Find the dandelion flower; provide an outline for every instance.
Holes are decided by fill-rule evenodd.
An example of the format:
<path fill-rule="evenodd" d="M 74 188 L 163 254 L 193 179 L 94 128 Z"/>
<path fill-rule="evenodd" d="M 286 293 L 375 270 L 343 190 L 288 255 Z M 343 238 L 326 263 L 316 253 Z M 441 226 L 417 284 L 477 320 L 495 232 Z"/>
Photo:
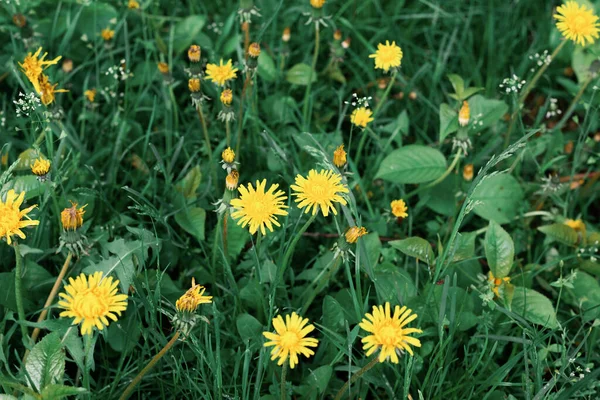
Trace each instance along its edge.
<path fill-rule="evenodd" d="M 163 62 L 159 62 L 157 65 L 157 67 L 160 73 L 163 74 L 168 74 L 169 72 L 169 66 L 167 63 Z"/>
<path fill-rule="evenodd" d="M 344 145 L 343 144 L 336 148 L 334 152 L 333 157 L 333 162 L 336 167 L 341 168 L 346 164 L 347 160 L 347 154 L 344 149 Z"/>
<path fill-rule="evenodd" d="M 192 278 L 192 287 L 186 291 L 186 293 L 179 298 L 176 302 L 176 309 L 180 312 L 194 312 L 200 304 L 207 304 L 212 302 L 212 296 L 204 296 L 205 287 L 195 284 L 195 278 Z"/>
<path fill-rule="evenodd" d="M 129 0 L 128 3 L 128 8 L 131 9 L 139 9 L 140 7 L 140 5 L 138 1 L 134 0 Z"/>
<path fill-rule="evenodd" d="M 310 0 L 310 3 L 313 8 L 319 9 L 323 7 L 326 2 L 326 0 Z"/>
<path fill-rule="evenodd" d="M 280 226 L 276 216 L 280 215 L 284 216 L 289 213 L 284 209 L 288 207 L 283 203 L 287 198 L 282 190 L 278 190 L 279 184 L 273 184 L 266 192 L 266 178 L 262 182 L 256 181 L 256 190 L 250 182 L 246 187 L 242 184 L 238 189 L 241 198 L 232 199 L 230 203 L 235 210 L 231 215 L 232 219 L 239 220 L 237 224 L 243 227 L 249 224 L 249 230 L 252 235 L 260 228 L 262 235 L 266 234 L 265 226 L 273 233 L 273 225 Z"/>
<path fill-rule="evenodd" d="M 345 234 L 345 238 L 347 243 L 352 244 L 356 243 L 358 239 L 359 238 L 367 234 L 367 230 L 363 227 L 353 226 L 348 229 Z"/>
<path fill-rule="evenodd" d="M 22 239 L 27 238 L 21 228 L 40 225 L 38 220 L 31 220 L 27 215 L 32 209 L 36 207 L 35 205 L 29 207 L 22 210 L 20 208 L 24 200 L 25 192 L 21 192 L 18 196 L 12 188 L 7 193 L 4 201 L 0 200 L 0 238 L 5 238 L 9 246 L 12 242 L 11 236 L 16 235 Z"/>
<path fill-rule="evenodd" d="M 372 117 L 372 111 L 365 107 L 359 107 L 352 112 L 351 117 L 351 123 L 359 127 L 366 128 L 367 124 L 374 120 Z"/>
<path fill-rule="evenodd" d="M 395 44 L 394 40 L 391 45 L 388 40 L 385 45 L 379 42 L 377 52 L 370 55 L 369 58 L 375 58 L 375 69 L 383 69 L 386 73 L 391 68 L 396 68 L 400 66 L 403 55 L 401 48 Z"/>
<path fill-rule="evenodd" d="M 226 180 L 226 188 L 231 191 L 235 190 L 238 186 L 239 177 L 239 173 L 238 171 L 234 169 L 227 175 Z"/>
<path fill-rule="evenodd" d="M 566 225 L 570 227 L 576 231 L 576 232 L 580 232 L 585 233 L 586 231 L 586 227 L 584 222 L 580 219 L 575 220 L 569 219 L 568 219 L 563 223 Z"/>
<path fill-rule="evenodd" d="M 108 41 L 112 40 L 114 37 L 115 31 L 107 27 L 108 28 L 102 29 L 101 34 L 101 38 L 102 36 L 103 40 Z"/>
<path fill-rule="evenodd" d="M 468 164 L 463 167 L 463 177 L 465 181 L 470 181 L 473 179 L 474 175 L 474 168 L 473 164 Z"/>
<path fill-rule="evenodd" d="M 61 219 L 62 225 L 64 230 L 75 230 L 81 227 L 83 223 L 83 216 L 85 212 L 84 208 L 88 205 L 87 204 L 77 209 L 78 203 L 71 201 L 71 207 L 64 209 L 61 213 Z"/>
<path fill-rule="evenodd" d="M 65 288 L 65 293 L 59 293 L 61 299 L 58 303 L 59 307 L 66 310 L 60 313 L 60 317 L 65 317 L 74 318 L 72 325 L 81 324 L 81 335 L 91 334 L 94 326 L 102 331 L 105 326 L 109 326 L 109 319 L 116 321 L 121 314 L 121 312 L 126 310 L 127 304 L 127 295 L 118 293 L 117 287 L 120 282 L 109 276 L 103 277 L 101 272 L 96 272 L 91 275 L 80 274 L 76 279 L 69 278 L 69 284 Z"/>
<path fill-rule="evenodd" d="M 40 157 L 36 159 L 34 163 L 31 167 L 32 172 L 39 177 L 43 177 L 47 175 L 50 169 L 51 164 L 49 160 L 44 159 Z"/>
<path fill-rule="evenodd" d="M 196 63 L 200 61 L 201 54 L 201 50 L 200 46 L 196 45 L 191 45 L 188 50 L 188 58 L 190 62 Z"/>
<path fill-rule="evenodd" d="M 393 315 L 392 317 L 390 303 L 386 301 L 385 306 L 373 306 L 372 314 L 367 313 L 359 325 L 362 329 L 372 334 L 362 338 L 363 348 L 368 356 L 372 355 L 376 350 L 380 350 L 379 357 L 379 362 L 383 362 L 389 358 L 392 362 L 397 364 L 399 361 L 398 354 L 406 350 L 410 355 L 414 355 L 411 346 L 421 347 L 421 341 L 408 335 L 414 333 L 422 333 L 422 330 L 415 328 L 405 328 L 405 326 L 417 318 L 417 314 L 412 314 L 412 310 L 404 306 L 402 308 L 395 306 Z"/>
<path fill-rule="evenodd" d="M 95 97 L 97 93 L 96 89 L 89 89 L 84 92 L 84 96 L 86 97 L 89 102 L 93 103 L 95 99 Z"/>
<path fill-rule="evenodd" d="M 298 363 L 298 355 L 301 354 L 308 358 L 315 353 L 310 347 L 318 347 L 318 340 L 307 336 L 311 332 L 315 329 L 313 324 L 308 325 L 309 319 L 298 316 L 295 312 L 290 315 L 286 315 L 285 322 L 281 315 L 278 316 L 272 320 L 275 333 L 271 332 L 263 332 L 263 334 L 269 341 L 264 343 L 264 347 L 274 347 L 271 351 L 271 361 L 279 358 L 278 365 L 283 365 L 289 357 L 290 368 L 293 369 Z"/>
<path fill-rule="evenodd" d="M 599 36 L 599 30 L 598 17 L 594 15 L 593 11 L 582 4 L 578 4 L 576 1 L 570 0 L 557 8 L 557 13 L 553 16 L 557 21 L 556 26 L 565 38 L 573 41 L 583 46 L 587 43 L 592 45 Z"/>
<path fill-rule="evenodd" d="M 52 84 L 49 80 L 48 76 L 42 74 L 39 80 L 39 91 L 41 102 L 46 106 L 47 106 L 54 102 L 56 93 L 61 93 L 68 92 L 68 90 L 62 89 L 56 89 L 57 84 Z"/>
<path fill-rule="evenodd" d="M 398 199 L 391 202 L 390 206 L 393 215 L 398 218 L 405 218 L 408 216 L 406 203 L 402 199 Z"/>
<path fill-rule="evenodd" d="M 234 162 L 235 158 L 235 152 L 229 147 L 227 147 L 222 153 L 222 158 L 223 162 L 230 164 Z"/>
<path fill-rule="evenodd" d="M 188 88 L 192 93 L 196 93 L 200 91 L 201 84 L 199 79 L 195 78 L 192 78 L 188 80 Z"/>
<path fill-rule="evenodd" d="M 253 58 L 255 58 L 259 57 L 261 51 L 259 43 L 255 42 L 254 42 L 250 44 L 248 48 L 248 55 Z"/>
<path fill-rule="evenodd" d="M 23 63 L 19 63 L 19 65 L 25 74 L 28 79 L 33 85 L 37 93 L 40 93 L 40 88 L 39 81 L 44 69 L 45 69 L 51 65 L 56 65 L 61 58 L 61 55 L 52 60 L 44 60 L 48 53 L 44 53 L 40 58 L 40 55 L 43 47 L 39 47 L 37 51 L 33 54 L 30 52 L 24 59 Z"/>
<path fill-rule="evenodd" d="M 330 209 L 337 216 L 337 211 L 333 203 L 337 202 L 346 205 L 346 200 L 340 195 L 343 193 L 348 193 L 349 191 L 346 186 L 341 183 L 342 176 L 330 170 L 322 170 L 319 172 L 313 169 L 308 174 L 306 178 L 300 175 L 295 178 L 295 184 L 290 186 L 295 192 L 296 200 L 299 208 L 305 208 L 305 213 L 309 213 L 312 207 L 312 214 L 315 215 L 320 208 L 324 216 L 327 217 Z"/>
<path fill-rule="evenodd" d="M 226 106 L 230 106 L 232 104 L 233 96 L 231 89 L 224 89 L 220 96 L 220 100 L 222 104 Z"/>
<path fill-rule="evenodd" d="M 499 297 L 499 288 L 505 283 L 509 283 L 510 281 L 510 277 L 498 278 L 494 277 L 493 273 L 490 270 L 488 273 L 488 280 L 491 284 L 492 286 L 492 290 L 496 297 Z"/>
<path fill-rule="evenodd" d="M 230 80 L 236 78 L 236 73 L 238 69 L 233 67 L 231 58 L 224 66 L 221 58 L 219 65 L 215 64 L 207 64 L 206 69 L 206 79 L 210 80 L 219 85 L 223 86 Z"/>
<path fill-rule="evenodd" d="M 469 122 L 470 118 L 470 109 L 469 105 L 467 101 L 463 101 L 463 103 L 461 107 L 459 112 L 458 119 L 459 124 L 461 127 L 465 127 Z"/>

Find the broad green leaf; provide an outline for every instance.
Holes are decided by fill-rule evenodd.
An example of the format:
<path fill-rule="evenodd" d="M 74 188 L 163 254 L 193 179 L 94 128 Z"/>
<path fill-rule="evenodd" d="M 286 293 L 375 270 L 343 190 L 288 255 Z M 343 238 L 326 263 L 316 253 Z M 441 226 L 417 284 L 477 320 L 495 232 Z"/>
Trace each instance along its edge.
<path fill-rule="evenodd" d="M 13 189 L 17 193 L 25 192 L 25 201 L 36 198 L 41 196 L 45 193 L 47 188 L 47 184 L 43 183 L 38 180 L 37 176 L 33 175 L 23 175 L 21 176 L 17 176 L 13 179 L 5 184 L 2 188 L 0 192 L 0 198 L 4 198 L 5 194 L 8 190 Z"/>
<path fill-rule="evenodd" d="M 196 197 L 196 191 L 200 185 L 202 176 L 201 170 L 199 165 L 196 166 L 189 170 L 186 175 L 176 186 L 178 191 L 181 192 L 186 199 L 191 199 Z"/>
<path fill-rule="evenodd" d="M 27 358 L 25 367 L 29 376 L 28 385 L 40 393 L 48 385 L 53 384 L 62 383 L 65 367 L 65 356 L 60 337 L 57 333 L 54 332 L 47 335 L 38 343 L 33 348 Z"/>
<path fill-rule="evenodd" d="M 86 392 L 86 389 L 58 384 L 52 384 L 45 387 L 41 394 L 42 396 L 42 400 L 58 400 L 70 396 L 75 396 Z"/>
<path fill-rule="evenodd" d="M 82 9 L 81 14 L 77 23 L 77 30 L 79 35 L 86 35 L 89 41 L 94 42 L 100 35 L 102 29 L 110 27 L 114 30 L 114 26 L 110 21 L 116 21 L 118 17 L 117 10 L 111 5 L 104 2 L 93 2 Z"/>
<path fill-rule="evenodd" d="M 402 146 L 403 142 L 402 136 L 408 135 L 409 131 L 409 119 L 408 114 L 406 110 L 405 110 L 397 116 L 395 120 L 381 128 L 385 132 L 390 133 L 390 138 L 396 142 L 400 146 Z M 388 139 L 386 137 L 384 141 L 382 138 L 382 146 L 386 146 Z"/>
<path fill-rule="evenodd" d="M 431 188 L 421 191 L 419 194 L 420 203 L 424 205 L 437 213 L 450 217 L 456 214 L 458 203 L 458 199 L 455 193 L 461 188 L 462 177 L 457 174 L 450 174 L 441 182 Z"/>
<path fill-rule="evenodd" d="M 577 271 L 575 279 L 573 281 L 573 289 L 566 288 L 567 295 L 566 297 L 566 301 L 583 314 L 583 319 L 586 321 L 591 321 L 600 318 L 600 285 L 595 277 L 581 271 Z"/>
<path fill-rule="evenodd" d="M 275 81 L 278 77 L 278 71 L 272 58 L 266 51 L 262 51 L 258 58 L 258 65 L 257 70 L 260 78 L 266 81 L 271 82 Z"/>
<path fill-rule="evenodd" d="M 475 256 L 475 240 L 477 236 L 475 232 L 468 232 L 466 233 L 459 233 L 456 239 L 455 243 L 456 249 L 453 256 L 453 262 L 456 262 L 472 258 Z"/>
<path fill-rule="evenodd" d="M 307 384 L 312 387 L 316 387 L 319 393 L 323 393 L 327 388 L 333 371 L 331 366 L 325 365 L 311 371 L 306 378 Z"/>
<path fill-rule="evenodd" d="M 370 265 L 372 268 L 376 265 L 380 255 L 382 246 L 379 236 L 377 232 L 373 232 L 362 237 L 361 241 L 358 245 L 361 250 L 364 244 Z M 363 263 L 364 266 L 364 260 Z"/>
<path fill-rule="evenodd" d="M 511 307 L 512 311 L 522 316 L 527 320 L 533 323 L 541 325 L 551 329 L 557 329 L 559 325 L 554 311 L 554 307 L 550 300 L 540 293 L 534 290 L 522 287 L 515 286 L 514 290 L 514 294 Z"/>
<path fill-rule="evenodd" d="M 228 240 L 227 245 L 229 256 L 234 259 L 239 255 L 250 237 L 248 233 L 248 229 L 242 227 L 234 220 L 229 215 L 227 222 L 227 236 Z"/>
<path fill-rule="evenodd" d="M 18 162 L 15 171 L 30 171 L 32 166 L 37 158 L 41 157 L 46 158 L 39 151 L 35 149 L 30 148 L 20 153 L 18 157 Z"/>
<path fill-rule="evenodd" d="M 508 174 L 504 173 L 485 178 L 472 194 L 472 199 L 475 203 L 474 212 L 481 217 L 487 220 L 492 220 L 500 224 L 508 223 L 518 215 L 519 208 L 523 206 L 523 192 L 519 184 L 514 177 Z"/>
<path fill-rule="evenodd" d="M 240 314 L 236 320 L 236 324 L 238 332 L 243 341 L 259 341 L 262 336 L 263 328 L 262 324 L 258 320 L 252 316 L 248 314 Z"/>
<path fill-rule="evenodd" d="M 464 90 L 464 82 L 463 78 L 458 75 L 454 74 L 448 74 L 448 76 L 447 76 L 451 83 L 456 94 L 461 98 Z"/>
<path fill-rule="evenodd" d="M 175 214 L 175 220 L 180 226 L 180 227 L 193 236 L 199 241 L 205 240 L 205 227 L 206 211 L 199 207 L 193 207 L 191 208 L 185 209 Z"/>
<path fill-rule="evenodd" d="M 409 238 L 401 240 L 390 241 L 389 244 L 396 249 L 409 256 L 414 257 L 427 263 L 428 264 L 432 264 L 435 259 L 435 255 L 429 242 L 422 238 L 418 237 L 409 237 Z"/>
<path fill-rule="evenodd" d="M 426 146 L 418 145 L 409 145 L 393 151 L 383 160 L 375 177 L 380 178 L 386 181 L 403 184 L 415 184 L 427 182 L 437 179 L 446 171 L 446 159 L 440 151 Z"/>
<path fill-rule="evenodd" d="M 459 127 L 458 122 L 458 112 L 449 105 L 445 103 L 441 103 L 439 112 L 440 118 L 440 126 L 439 130 L 440 138 L 440 143 L 444 141 L 447 136 L 457 131 Z"/>
<path fill-rule="evenodd" d="M 260 271 L 260 282 L 261 284 L 273 282 L 276 276 L 277 272 L 277 267 L 274 262 L 270 260 L 266 260 L 261 263 L 259 271 Z"/>
<path fill-rule="evenodd" d="M 593 53 L 580 46 L 575 46 L 572 57 L 572 66 L 576 76 L 579 83 L 584 82 L 590 75 L 590 67 L 597 58 Z"/>
<path fill-rule="evenodd" d="M 345 319 L 344 310 L 343 308 L 337 300 L 331 296 L 327 295 L 323 301 L 322 314 L 323 312 L 323 324 L 330 329 L 335 330 L 339 330 L 343 328 Z"/>
<path fill-rule="evenodd" d="M 467 99 L 476 93 L 482 91 L 486 89 L 482 87 L 469 87 L 464 90 L 462 95 L 462 99 Z"/>
<path fill-rule="evenodd" d="M 578 240 L 578 236 L 576 231 L 568 225 L 560 223 L 554 223 L 554 224 L 542 226 L 538 227 L 537 229 L 549 237 L 562 243 L 567 245 L 574 246 Z"/>
<path fill-rule="evenodd" d="M 491 271 L 495 278 L 503 278 L 509 275 L 514 259 L 514 244 L 509 234 L 499 225 L 495 221 L 490 221 L 485 237 L 484 248 L 487 261 Z"/>
<path fill-rule="evenodd" d="M 476 95 L 471 97 L 468 102 L 470 107 L 471 121 L 469 125 L 471 133 L 477 133 L 491 126 L 501 119 L 508 111 L 508 107 L 507 104 L 499 100 L 488 99 L 480 95 Z"/>
<path fill-rule="evenodd" d="M 312 78 L 313 84 L 317 79 L 317 75 L 316 71 L 312 70 L 311 66 L 303 63 L 300 63 L 295 65 L 288 70 L 286 74 L 286 79 L 289 83 L 297 85 L 301 85 L 306 86 Z"/>
<path fill-rule="evenodd" d="M 173 46 L 175 53 L 180 53 L 188 49 L 190 45 L 196 42 L 196 38 L 200 33 L 206 22 L 207 18 L 205 15 L 191 15 L 176 23 L 174 28 L 173 41 Z"/>
<path fill-rule="evenodd" d="M 404 270 L 388 262 L 385 262 L 378 265 L 374 268 L 374 283 L 379 299 L 383 302 L 389 301 L 390 302 L 403 304 L 408 299 L 412 297 L 416 294 L 416 288 L 410 275 Z"/>

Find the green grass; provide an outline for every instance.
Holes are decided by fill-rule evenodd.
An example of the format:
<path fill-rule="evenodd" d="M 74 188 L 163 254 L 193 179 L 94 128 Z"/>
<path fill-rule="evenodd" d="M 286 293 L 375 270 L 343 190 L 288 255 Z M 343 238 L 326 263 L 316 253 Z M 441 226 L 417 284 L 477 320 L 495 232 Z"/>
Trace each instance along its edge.
<path fill-rule="evenodd" d="M 598 105 L 595 74 L 579 101 L 573 102 L 587 78 L 586 71 L 600 53 L 599 43 L 582 49 L 568 42 L 542 76 L 520 109 L 517 95 L 506 95 L 498 85 L 514 74 L 529 82 L 538 66 L 528 56 L 554 50 L 562 40 L 551 19 L 558 2 L 510 1 L 328 1 L 324 8 L 328 27 L 320 28 L 320 49 L 312 85 L 304 103 L 315 44 L 315 24 L 306 25 L 309 1 L 255 0 L 262 16 L 253 16 L 248 39 L 261 43 L 262 55 L 239 114 L 244 78 L 244 37 L 235 1 L 140 1 L 142 11 L 127 10 L 126 1 L 99 0 L 88 6 L 75 1 L 13 0 L 0 4 L 0 121 L 0 155 L 8 157 L 0 167 L 0 200 L 10 188 L 27 191 L 26 205 L 39 205 L 30 215 L 41 222 L 18 241 L 25 259 L 22 292 L 26 322 L 17 316 L 14 248 L 0 242 L 0 384 L 1 399 L 61 398 L 29 388 L 40 373 L 54 383 L 86 389 L 71 398 L 118 399 L 131 381 L 174 336 L 175 301 L 188 289 L 193 276 L 214 300 L 198 308 L 195 328 L 164 355 L 135 388 L 130 398 L 201 399 L 279 399 L 282 368 L 272 361 L 262 331 L 272 331 L 272 317 L 297 312 L 312 321 L 319 344 L 315 354 L 287 372 L 286 398 L 332 399 L 352 375 L 370 362 L 362 348 L 360 322 L 372 306 L 388 302 L 411 308 L 419 317 L 409 325 L 423 330 L 414 357 L 404 353 L 399 364 L 379 363 L 351 385 L 351 399 L 597 399 L 600 395 L 599 341 L 600 289 L 597 258 L 599 185 Z M 217 162 L 226 146 L 226 125 L 218 119 L 220 88 L 203 79 L 202 92 L 210 98 L 203 106 L 213 161 L 211 166 L 203 129 L 187 89 L 187 47 L 194 42 L 202 47 L 202 63 L 231 59 L 240 70 L 233 84 L 235 119 L 230 126 L 234 144 L 242 122 L 242 144 L 237 156 L 241 184 L 266 179 L 286 192 L 289 215 L 278 219 L 282 226 L 260 238 L 214 212 L 223 195 L 226 173 Z M 86 254 L 74 258 L 66 277 L 109 269 L 129 295 L 127 311 L 104 330 L 84 339 L 69 318 L 60 318 L 56 299 L 45 322 L 35 324 L 69 250 L 59 249 L 61 234 L 60 213 L 72 200 L 86 205 L 83 228 Z M 309 217 L 296 207 L 289 185 L 311 169 L 332 168 L 333 149 L 344 142 L 348 156 L 344 182 L 350 190 L 346 206 L 337 205 L 338 215 L 318 216 L 297 243 L 287 269 L 282 261 Z M 18 117 L 14 100 L 33 89 L 17 63 L 39 47 L 62 61 L 44 71 L 68 93 L 57 93 L 55 103 Z M 393 88 L 380 105 L 384 90 L 377 80 L 390 77 L 374 67 L 369 55 L 385 40 L 395 41 L 405 54 Z M 461 76 L 465 86 L 482 88 L 470 101 L 471 127 L 459 129 L 455 117 L 460 107 L 449 74 Z M 352 94 L 369 97 L 372 110 L 381 107 L 367 131 L 350 124 Z M 409 167 L 444 160 L 416 182 L 417 171 L 401 179 L 396 171 L 380 179 L 385 164 L 398 168 L 413 154 Z M 357 224 L 370 231 L 342 258 L 337 256 L 347 227 Z M 53 162 L 47 182 L 38 182 L 28 167 L 40 153 Z M 352 40 L 341 62 L 330 64 L 334 29 Z M 439 179 L 457 155 L 452 141 L 467 134 L 473 145 L 443 180 Z M 22 365 L 23 355 L 34 346 L 20 332 L 43 328 L 34 352 L 39 367 Z M 485 278 L 490 270 L 512 278 L 495 299 Z M 390 201 L 405 198 L 409 216 L 400 222 L 390 215 Z M 563 178 L 557 192 L 543 191 L 543 179 L 551 175 Z M 122 64 L 134 75 L 116 81 L 107 71 Z M 574 231 L 562 222 L 579 218 L 587 225 L 584 233 Z M 117 32 L 107 47 L 98 34 L 107 25 Z M 474 164 L 475 178 L 468 182 L 461 176 L 464 165 Z M 28 24 L 21 29 L 11 21 L 15 13 L 24 13 Z M 287 72 L 301 62 L 309 68 L 293 78 Z M 553 97 L 563 114 L 547 118 Z M 160 60 L 170 65 L 168 80 L 156 68 Z M 82 93 L 97 88 L 93 107 Z M 291 26 L 291 41 L 283 44 L 280 34 Z M 73 60 L 72 72 L 61 68 L 64 59 Z M 573 114 L 557 127 L 572 102 Z M 48 360 L 38 354 L 44 349 L 57 358 Z M 410 246 L 397 240 L 419 237 Z M 504 146 L 513 112 L 514 125 Z M 448 135 L 442 134 L 445 126 L 456 126 Z M 39 366 L 55 367 L 54 375 Z M 364 134 L 364 150 L 356 156 Z"/>

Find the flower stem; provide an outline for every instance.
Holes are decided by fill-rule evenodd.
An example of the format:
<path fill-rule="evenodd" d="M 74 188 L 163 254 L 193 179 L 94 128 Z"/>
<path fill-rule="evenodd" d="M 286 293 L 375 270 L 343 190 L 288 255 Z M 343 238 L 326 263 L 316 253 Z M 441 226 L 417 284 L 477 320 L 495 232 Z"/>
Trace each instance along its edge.
<path fill-rule="evenodd" d="M 140 382 L 145 374 L 152 369 L 155 365 L 167 352 L 177 341 L 181 334 L 178 330 L 171 339 L 160 352 L 156 354 L 148 364 L 144 368 L 133 380 L 127 387 L 122 394 L 118 400 L 124 400 L 128 398 L 131 394 L 134 389 Z"/>
<path fill-rule="evenodd" d="M 226 120 L 226 139 L 227 147 L 230 147 L 231 141 L 231 136 L 230 121 L 228 120 Z"/>
<path fill-rule="evenodd" d="M 238 115 L 238 132 L 236 142 L 236 146 L 235 151 L 239 159 L 239 154 L 243 129 L 243 112 L 244 100 L 248 86 L 250 82 L 250 75 L 251 74 L 247 73 L 240 98 L 240 103 Z"/>
<path fill-rule="evenodd" d="M 379 111 L 382 106 L 387 98 L 392 87 L 394 85 L 397 73 L 397 69 L 394 70 L 394 71 L 383 95 L 376 107 L 373 113 L 373 118 L 375 118 Z"/>
<path fill-rule="evenodd" d="M 371 361 L 352 376 L 350 380 L 346 382 L 336 395 L 334 400 L 340 400 L 346 391 L 350 389 L 350 385 L 357 381 L 360 377 L 377 364 L 378 358 L 376 355 Z"/>
<path fill-rule="evenodd" d="M 355 158 L 355 163 L 358 167 L 364 146 L 366 142 L 366 138 L 370 132 L 373 136 L 377 137 L 377 136 L 372 130 L 370 127 L 365 127 L 367 128 L 363 129 L 362 136 L 359 143 Z"/>
<path fill-rule="evenodd" d="M 228 229 L 228 216 L 229 214 L 230 213 L 226 212 L 224 213 L 223 224 L 222 238 L 223 244 L 223 248 L 224 256 L 227 260 L 228 256 L 228 245 L 227 241 Z"/>
<path fill-rule="evenodd" d="M 204 115 L 202 110 L 202 106 L 198 106 L 196 109 L 198 115 L 202 126 L 205 141 L 207 146 L 208 158 L 215 186 L 218 186 L 217 179 L 217 175 L 215 167 L 212 156 L 212 149 Z"/>
<path fill-rule="evenodd" d="M 323 289 L 325 285 L 331 278 L 337 270 L 338 265 L 341 258 L 341 253 L 339 253 L 324 269 L 314 281 L 311 285 L 315 287 L 308 295 L 308 297 L 304 304 L 302 308 L 302 315 L 304 315 L 315 298 Z"/>
<path fill-rule="evenodd" d="M 280 271 L 278 275 L 278 281 L 283 278 L 283 275 L 285 271 L 299 239 L 312 223 L 316 218 L 317 214 L 315 212 L 301 228 L 296 234 L 293 240 L 284 255 L 283 261 L 280 267 Z"/>
<path fill-rule="evenodd" d="M 309 101 L 312 85 L 313 75 L 315 71 L 319 53 L 320 38 L 320 34 L 319 25 L 315 23 L 315 45 L 312 63 L 308 81 L 305 93 L 303 107 L 303 116 L 304 130 L 307 130 L 309 125 L 307 122 L 308 119 Z"/>
<path fill-rule="evenodd" d="M 556 130 L 560 130 L 566 123 L 568 119 L 569 119 L 582 96 L 585 91 L 591 82 L 593 78 L 590 76 L 582 85 L 575 97 L 573 99 L 567 110 L 564 114 L 562 118 L 559 122 L 554 128 Z"/>
<path fill-rule="evenodd" d="M 280 390 L 280 399 L 282 400 L 286 400 L 287 396 L 286 395 L 286 379 L 287 367 L 287 363 L 284 363 L 282 367 L 281 377 Z"/>
<path fill-rule="evenodd" d="M 21 278 L 23 266 L 23 258 L 20 252 L 19 246 L 16 240 L 13 245 L 15 256 L 16 265 L 15 274 L 15 291 L 17 311 L 20 324 L 21 331 L 23 338 L 22 340 L 25 341 L 29 337 L 27 328 L 25 324 L 26 321 L 23 303 L 22 292 L 22 278 Z"/>

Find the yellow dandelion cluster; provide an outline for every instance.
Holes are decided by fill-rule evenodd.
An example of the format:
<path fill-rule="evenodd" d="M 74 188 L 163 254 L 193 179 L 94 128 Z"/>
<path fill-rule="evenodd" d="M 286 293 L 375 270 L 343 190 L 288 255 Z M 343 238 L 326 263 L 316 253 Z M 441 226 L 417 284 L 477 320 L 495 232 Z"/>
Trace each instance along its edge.
<path fill-rule="evenodd" d="M 367 124 L 374 120 L 372 117 L 373 112 L 369 109 L 365 107 L 359 107 L 354 110 L 351 115 L 351 123 L 359 127 L 366 128 Z"/>
<path fill-rule="evenodd" d="M 598 17 L 594 14 L 593 10 L 587 8 L 586 5 L 580 4 L 573 0 L 571 0 L 558 7 L 554 16 L 557 21 L 556 26 L 565 38 L 570 40 L 583 46 L 587 44 L 593 44 L 599 36 L 599 30 Z"/>
<path fill-rule="evenodd" d="M 30 219 L 27 214 L 33 210 L 36 206 L 34 205 L 22 210 L 20 208 L 23 202 L 24 202 L 25 192 L 21 192 L 18 196 L 12 188 L 6 193 L 6 197 L 4 201 L 0 200 L 0 239 L 5 239 L 9 246 L 12 242 L 12 236 L 16 235 L 22 239 L 27 237 L 21 229 L 25 227 L 39 225 L 39 221 Z"/>
<path fill-rule="evenodd" d="M 310 0 L 310 5 L 314 8 L 319 9 L 323 7 L 326 2 L 326 0 Z"/>
<path fill-rule="evenodd" d="M 274 347 L 271 351 L 271 360 L 279 359 L 278 365 L 282 365 L 289 359 L 290 368 L 293 369 L 299 362 L 298 355 L 301 354 L 308 358 L 314 354 L 313 348 L 318 346 L 318 340 L 307 336 L 310 333 L 315 329 L 314 325 L 308 324 L 309 320 L 300 316 L 294 312 L 290 315 L 286 315 L 285 320 L 279 315 L 271 321 L 276 332 L 263 332 L 263 335 L 269 340 L 264 343 L 264 347 Z"/>
<path fill-rule="evenodd" d="M 333 162 L 336 167 L 341 168 L 346 164 L 347 160 L 347 154 L 344 149 L 344 145 L 343 144 L 336 148 L 334 152 L 333 157 Z"/>
<path fill-rule="evenodd" d="M 83 216 L 85 212 L 84 208 L 88 205 L 87 204 L 77 209 L 78 203 L 71 201 L 71 207 L 64 209 L 61 213 L 61 219 L 62 225 L 64 230 L 75 230 L 79 228 L 83 225 Z"/>
<path fill-rule="evenodd" d="M 345 234 L 345 239 L 347 243 L 352 244 L 356 243 L 360 237 L 364 236 L 368 233 L 366 229 L 367 228 L 362 227 L 354 226 L 348 229 Z"/>
<path fill-rule="evenodd" d="M 33 55 L 30 51 L 22 63 L 18 63 L 20 67 L 34 87 L 38 94 L 41 90 L 39 81 L 45 69 L 52 65 L 56 65 L 63 56 L 59 56 L 52 60 L 44 60 L 48 53 L 45 53 L 39 57 L 42 51 L 42 47 L 39 47 Z"/>
<path fill-rule="evenodd" d="M 191 288 L 187 290 L 185 294 L 180 297 L 176 302 L 176 309 L 180 312 L 194 312 L 200 304 L 207 304 L 212 302 L 212 296 L 205 296 L 205 287 L 196 284 L 195 279 L 196 278 L 192 278 L 192 284 Z"/>
<path fill-rule="evenodd" d="M 240 198 L 232 199 L 230 203 L 235 210 L 230 214 L 234 220 L 238 220 L 238 225 L 245 227 L 249 224 L 249 230 L 252 235 L 260 229 L 262 235 L 266 234 L 265 226 L 273 233 L 273 225 L 280 226 L 276 216 L 284 216 L 288 214 L 284 202 L 287 198 L 282 190 L 278 190 L 279 184 L 273 184 L 266 192 L 266 178 L 262 182 L 256 181 L 256 188 L 254 188 L 250 182 L 247 186 L 241 185 L 238 189 L 240 194 Z"/>
<path fill-rule="evenodd" d="M 379 42 L 376 53 L 370 55 L 369 58 L 375 58 L 375 69 L 383 69 L 386 73 L 392 68 L 400 67 L 403 54 L 401 48 L 395 44 L 394 40 L 391 45 L 387 40 L 385 45 Z"/>
<path fill-rule="evenodd" d="M 223 60 L 221 58 L 219 65 L 215 64 L 207 64 L 206 69 L 206 79 L 210 80 L 219 85 L 219 86 L 223 86 L 229 81 L 237 77 L 236 73 L 238 69 L 233 67 L 231 58 L 226 64 L 223 64 Z"/>
<path fill-rule="evenodd" d="M 408 216 L 407 211 L 407 206 L 403 199 L 399 199 L 391 202 L 390 206 L 393 215 L 398 218 L 405 218 Z"/>
<path fill-rule="evenodd" d="M 139 9 L 140 7 L 140 5 L 138 1 L 134 0 L 129 0 L 128 3 L 128 8 L 131 9 Z"/>
<path fill-rule="evenodd" d="M 318 172 L 314 169 L 309 171 L 308 176 L 304 177 L 298 174 L 295 180 L 295 184 L 291 185 L 291 189 L 295 191 L 294 195 L 299 208 L 305 208 L 305 213 L 309 213 L 312 207 L 312 214 L 315 215 L 319 209 L 326 218 L 329 214 L 329 210 L 335 215 L 338 215 L 334 203 L 347 204 L 345 199 L 341 195 L 349 192 L 348 188 L 341 183 L 342 176 L 330 170 L 322 170 Z"/>
<path fill-rule="evenodd" d="M 160 73 L 163 74 L 168 74 L 169 72 L 169 66 L 167 63 L 163 62 L 159 62 L 157 65 L 157 67 Z"/>

